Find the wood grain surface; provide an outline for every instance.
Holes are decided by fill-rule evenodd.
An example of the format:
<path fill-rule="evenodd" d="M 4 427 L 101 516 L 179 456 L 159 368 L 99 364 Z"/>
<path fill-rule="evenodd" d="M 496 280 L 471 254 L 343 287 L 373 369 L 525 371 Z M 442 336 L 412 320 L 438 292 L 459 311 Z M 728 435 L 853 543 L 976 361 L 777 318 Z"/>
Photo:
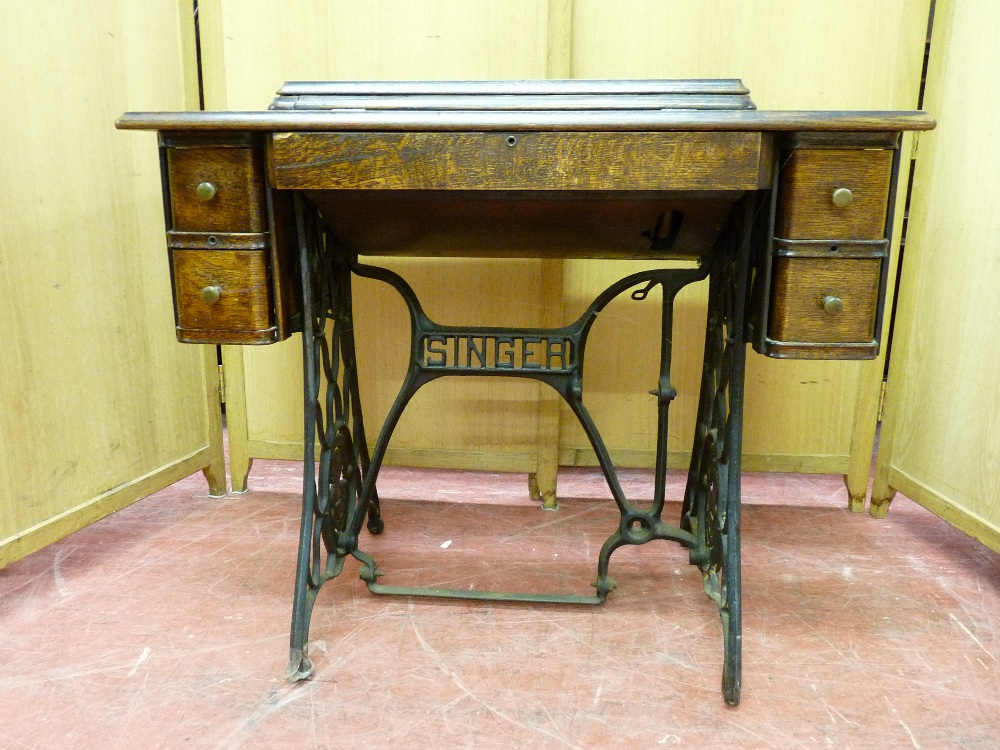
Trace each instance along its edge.
<path fill-rule="evenodd" d="M 881 264 L 879 259 L 776 258 L 774 262 L 770 316 L 768 336 L 776 341 L 830 343 L 869 342 L 873 339 Z M 828 295 L 842 300 L 843 309 L 832 314 L 823 309 L 823 301 Z"/>
<path fill-rule="evenodd" d="M 731 194 L 713 194 L 696 201 L 689 195 L 644 194 L 630 199 L 614 193 L 580 193 L 572 200 L 556 200 L 552 194 L 499 192 L 444 193 L 440 191 L 318 191 L 309 193 L 333 232 L 349 247 L 363 255 L 535 258 L 633 258 L 664 259 L 699 256 L 718 236 L 735 196 Z"/>
<path fill-rule="evenodd" d="M 286 133 L 273 136 L 269 166 L 273 171 L 273 184 L 280 189 L 504 190 L 755 190 L 761 178 L 761 135 L 757 133 L 696 133 L 426 133 Z"/>
<path fill-rule="evenodd" d="M 266 251 L 253 251 L 181 250 L 172 251 L 176 292 L 177 317 L 180 333 L 187 341 L 199 338 L 197 331 L 213 332 L 223 337 L 219 344 L 233 340 L 224 333 L 251 334 L 257 331 L 256 340 L 271 342 L 274 337 Z M 218 287 L 221 292 L 216 302 L 208 303 L 202 297 L 202 290 L 207 287 Z M 246 342 L 247 336 L 237 335 L 239 342 Z M 213 340 L 211 336 L 203 335 L 200 340 Z"/>
<path fill-rule="evenodd" d="M 208 232 L 261 232 L 267 227 L 264 212 L 264 180 L 259 156 L 254 149 L 223 148 L 168 148 L 168 169 L 172 211 L 173 229 L 181 231 Z M 213 184 L 218 192 L 210 200 L 201 200 L 196 193 L 198 185 L 205 182 Z"/>
<path fill-rule="evenodd" d="M 886 0 L 844 3 L 839 0 L 750 0 L 738 3 L 720 0 L 692 3 L 681 0 L 632 0 L 626 3 L 580 0 L 573 3 L 572 73 L 575 78 L 740 77 L 760 111 L 791 110 L 912 110 L 917 106 L 930 0 Z M 857 456 L 857 485 L 863 495 L 868 482 L 881 377 L 880 363 L 779 360 L 750 355 L 747 362 L 744 470 L 847 472 L 851 456 Z M 655 351 L 658 330 L 638 305 L 624 305 L 613 313 L 618 327 L 631 335 L 601 334 L 601 344 L 590 347 L 586 388 L 601 403 L 590 406 L 617 458 L 652 465 L 650 405 L 638 396 L 626 401 L 620 394 L 650 388 L 655 379 L 655 363 L 634 364 L 635 352 Z M 671 448 L 678 467 L 686 464 L 691 437 L 700 367 L 704 298 L 700 291 L 680 297 L 675 325 L 674 378 L 679 394 L 671 407 Z M 606 263 L 566 260 L 566 297 L 569 308 L 596 292 L 627 268 Z M 565 411 L 562 438 L 567 458 L 593 461 L 585 437 Z M 890 255 L 897 253 L 900 213 Z M 900 178 L 905 186 L 907 160 Z"/>
<path fill-rule="evenodd" d="M 997 386 L 1000 358 L 996 335 L 1000 322 L 997 291 L 1000 286 L 1000 192 L 995 188 L 1000 160 L 994 137 L 1000 94 L 989 72 L 1000 69 L 1000 50 L 994 42 L 1000 34 L 1000 5 L 990 0 L 939 1 L 927 78 L 926 101 L 941 117 L 941 128 L 920 138 L 895 335 L 872 499 L 872 515 L 883 516 L 896 489 L 1000 552 L 1000 390 Z"/>
<path fill-rule="evenodd" d="M 612 112 L 597 113 L 580 127 L 592 129 L 842 129 L 931 127 L 930 115 L 889 112 L 916 108 L 929 0 L 900 0 L 846 5 L 837 1 L 757 0 L 741 4 L 638 0 L 623 4 L 575 0 L 565 14 L 572 20 L 560 38 L 560 78 L 742 78 L 763 112 L 707 113 L 700 120 L 679 112 L 649 113 L 645 120 Z M 267 106 L 281 80 L 339 80 L 334 85 L 349 88 L 353 79 L 542 79 L 548 74 L 550 1 L 507 0 L 478 4 L 448 0 L 400 4 L 376 0 L 349 0 L 334 7 L 317 0 L 304 0 L 299 10 L 312 23 L 293 22 L 279 0 L 200 2 L 207 108 L 232 110 L 207 119 L 152 115 L 123 118 L 123 127 L 218 127 L 219 122 L 263 129 L 399 131 L 443 127 L 460 132 L 472 129 L 506 133 L 514 123 L 548 131 L 568 127 L 566 114 L 539 113 L 529 120 L 502 114 L 441 116 L 335 112 L 253 112 Z M 856 425 L 875 425 L 875 408 L 855 414 L 862 364 L 779 361 L 749 358 L 744 468 L 846 472 Z M 448 385 L 455 400 L 433 392 L 418 394 L 392 444 L 391 455 L 410 461 L 529 469 L 525 454 L 534 453 L 535 417 L 523 411 L 511 383 L 476 383 Z M 652 423 L 647 391 L 655 382 L 656 321 L 638 304 L 609 306 L 595 327 L 587 366 L 586 399 L 615 455 L 626 463 L 652 465 Z M 561 301 L 541 296 L 535 260 L 503 265 L 487 290 L 481 282 L 484 267 L 447 264 L 448 282 L 443 260 L 391 260 L 414 278 L 424 296 L 443 309 L 445 322 L 500 321 L 505 317 L 480 295 L 517 289 L 525 294 L 507 302 L 508 319 L 527 326 L 550 314 L 570 320 L 604 285 L 643 264 L 613 261 L 566 260 Z M 288 344 L 224 355 L 247 376 L 243 446 L 258 456 L 301 456 L 301 399 L 284 384 L 300 380 L 300 347 Z M 371 322 L 362 361 L 368 424 L 374 424 L 396 394 L 399 350 L 407 324 L 400 304 L 376 285 L 364 285 L 355 294 L 359 317 Z M 671 463 L 686 464 L 699 377 L 704 315 L 703 288 L 682 295 L 677 311 L 674 368 L 680 394 L 672 407 Z M 571 415 L 563 414 L 560 459 L 569 463 L 593 461 L 593 455 Z M 240 434 L 238 411 L 229 404 L 230 439 Z M 860 439 L 855 450 L 866 462 L 871 454 L 871 440 Z M 881 379 L 872 367 L 870 380 L 877 394 Z M 862 112 L 883 112 L 881 126 Z"/>
<path fill-rule="evenodd" d="M 178 19 L 191 17 L 189 2 L 109 0 L 95 5 L 41 4 L 7 13 L 0 34 L 1 93 L 7 102 L 30 95 L 34 103 L 3 122 L 4 157 L 0 158 L 0 315 L 6 324 L 0 369 L 0 568 L 200 469 L 207 469 L 212 493 L 226 492 L 214 349 L 179 345 L 169 333 L 173 323 L 156 142 L 150 135 L 116 133 L 111 127 L 116 112 L 126 109 L 182 109 L 197 103 L 193 47 L 193 23 L 178 28 Z"/>
<path fill-rule="evenodd" d="M 878 239 L 884 236 L 893 151 L 888 150 L 830 149 L 800 149 L 789 155 L 779 173 L 779 202 L 776 235 L 790 239 Z M 840 207 L 832 202 L 833 191 L 842 188 L 850 190 L 854 198 L 848 206 Z"/>
<path fill-rule="evenodd" d="M 199 5 L 207 109 L 265 109 L 284 80 L 544 79 L 548 68 L 549 0 L 493 0 L 477 4 L 461 0 L 346 0 L 333 4 L 320 0 L 305 0 L 290 14 L 285 0 L 200 0 Z M 395 431 L 388 460 L 405 463 L 531 471 L 537 467 L 537 383 L 495 379 L 448 379 L 432 384 L 418 393 Z M 552 303 L 541 292 L 541 260 L 478 261 L 428 258 L 387 261 L 412 283 L 431 315 L 447 324 L 542 325 L 542 306 Z M 246 348 L 224 347 L 224 359 L 237 384 L 244 384 L 242 405 L 226 400 L 234 482 L 245 473 L 249 456 L 301 457 L 302 448 L 301 339 L 297 336 L 280 345 Z M 359 279 L 354 290 L 365 422 L 373 432 L 395 398 L 406 365 L 408 316 L 397 295 L 382 284 Z"/>

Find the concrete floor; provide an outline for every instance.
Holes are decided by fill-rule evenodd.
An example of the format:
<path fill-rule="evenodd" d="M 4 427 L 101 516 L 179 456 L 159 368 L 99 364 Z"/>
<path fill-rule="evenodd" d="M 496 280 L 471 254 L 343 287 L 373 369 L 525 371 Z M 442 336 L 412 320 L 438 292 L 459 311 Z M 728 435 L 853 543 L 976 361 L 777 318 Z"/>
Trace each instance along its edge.
<path fill-rule="evenodd" d="M 781 748 L 999 748 L 1000 733 L 1000 557 L 903 497 L 897 497 L 886 521 L 848 512 L 840 477 L 750 474 L 744 478 L 744 701 L 734 710 L 721 701 L 721 622 L 683 548 L 663 542 L 616 552 L 611 570 L 620 585 L 603 607 L 428 602 L 369 595 L 352 564 L 321 592 L 312 621 L 314 678 L 294 685 L 284 682 L 301 475 L 295 463 L 257 461 L 248 493 L 213 500 L 197 474 L 0 572 L 0 748 Z M 525 476 L 386 469 L 380 483 L 387 527 L 382 537 L 362 539 L 388 574 L 382 582 L 591 593 L 599 547 L 617 521 L 599 473 L 578 468 L 560 474 L 561 509 L 546 513 L 528 502 Z M 634 497 L 651 497 L 650 473 L 627 472 L 627 491 Z M 682 477 L 671 476 L 671 497 L 680 498 Z M 663 516 L 676 521 L 676 503 Z"/>

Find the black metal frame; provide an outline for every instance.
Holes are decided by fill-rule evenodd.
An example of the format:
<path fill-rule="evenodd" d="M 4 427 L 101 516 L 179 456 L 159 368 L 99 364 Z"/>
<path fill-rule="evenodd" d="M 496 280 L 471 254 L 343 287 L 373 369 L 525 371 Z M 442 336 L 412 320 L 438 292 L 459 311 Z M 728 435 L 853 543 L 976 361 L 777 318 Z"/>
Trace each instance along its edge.
<path fill-rule="evenodd" d="M 739 509 L 740 505 L 740 454 L 746 333 L 745 308 L 755 200 L 751 195 L 736 203 L 716 245 L 692 268 L 655 269 L 628 275 L 602 292 L 576 322 L 561 328 L 507 328 L 443 326 L 430 321 L 406 280 L 386 269 L 358 263 L 357 257 L 327 232 L 315 208 L 300 194 L 294 195 L 301 270 L 305 404 L 305 467 L 302 522 L 294 598 L 288 675 L 292 680 L 308 677 L 313 667 L 307 654 L 310 614 L 322 584 L 339 575 L 349 554 L 362 562 L 361 574 L 372 593 L 500 601 L 601 604 L 616 584 L 609 574 L 610 557 L 619 546 L 642 544 L 657 539 L 674 541 L 690 549 L 690 561 L 702 570 L 705 591 L 719 607 L 724 631 L 723 694 L 731 706 L 739 702 L 741 653 Z M 372 534 L 384 529 L 375 482 L 392 433 L 410 398 L 425 384 L 442 376 L 485 375 L 529 378 L 548 383 L 564 398 L 580 421 L 594 449 L 621 516 L 619 527 L 600 549 L 595 595 L 516 593 L 382 585 L 374 558 L 358 549 L 358 536 L 366 517 Z M 637 507 L 625 497 L 609 453 L 583 402 L 583 364 L 588 334 L 598 313 L 613 299 L 632 288 L 631 298 L 641 302 L 658 285 L 662 292 L 660 371 L 657 387 L 658 421 L 654 499 L 649 509 Z M 351 274 L 380 280 L 395 288 L 408 306 L 411 320 L 411 356 L 406 376 L 369 455 L 359 397 L 352 316 Z M 665 499 L 669 405 L 677 394 L 670 380 L 673 301 L 683 286 L 710 277 L 705 358 L 694 447 L 679 527 L 661 520 Z M 321 448 L 317 465 L 315 443 Z"/>

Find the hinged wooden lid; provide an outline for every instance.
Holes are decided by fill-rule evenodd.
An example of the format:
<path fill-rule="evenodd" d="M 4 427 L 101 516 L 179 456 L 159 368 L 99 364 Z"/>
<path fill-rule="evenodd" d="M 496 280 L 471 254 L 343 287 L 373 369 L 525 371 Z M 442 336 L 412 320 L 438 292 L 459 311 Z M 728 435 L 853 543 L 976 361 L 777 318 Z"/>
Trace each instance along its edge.
<path fill-rule="evenodd" d="M 558 111 L 562 112 L 659 110 L 678 109 L 701 110 L 755 110 L 747 89 L 739 79 L 679 79 L 675 80 L 543 80 L 507 81 L 288 82 L 278 92 L 269 109 L 277 110 L 398 111 L 487 111 L 522 112 Z"/>

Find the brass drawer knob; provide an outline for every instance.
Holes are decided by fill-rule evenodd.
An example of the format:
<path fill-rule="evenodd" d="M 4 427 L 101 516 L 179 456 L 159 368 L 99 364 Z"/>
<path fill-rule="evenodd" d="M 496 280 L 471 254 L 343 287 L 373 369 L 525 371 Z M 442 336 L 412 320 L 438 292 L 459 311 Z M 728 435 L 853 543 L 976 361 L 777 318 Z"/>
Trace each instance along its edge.
<path fill-rule="evenodd" d="M 220 299 L 221 293 L 221 287 L 216 285 L 205 286 L 201 291 L 201 298 L 208 304 L 215 304 Z"/>
<path fill-rule="evenodd" d="M 207 181 L 199 183 L 195 190 L 197 198 L 202 201 L 208 201 L 214 198 L 217 193 L 217 187 L 212 183 Z"/>
<path fill-rule="evenodd" d="M 854 196 L 850 189 L 846 188 L 838 188 L 832 192 L 832 200 L 835 206 L 843 208 L 851 204 L 853 201 Z"/>
<path fill-rule="evenodd" d="M 825 313 L 833 315 L 842 312 L 844 306 L 841 298 L 833 295 L 825 295 L 822 300 L 822 306 Z"/>

